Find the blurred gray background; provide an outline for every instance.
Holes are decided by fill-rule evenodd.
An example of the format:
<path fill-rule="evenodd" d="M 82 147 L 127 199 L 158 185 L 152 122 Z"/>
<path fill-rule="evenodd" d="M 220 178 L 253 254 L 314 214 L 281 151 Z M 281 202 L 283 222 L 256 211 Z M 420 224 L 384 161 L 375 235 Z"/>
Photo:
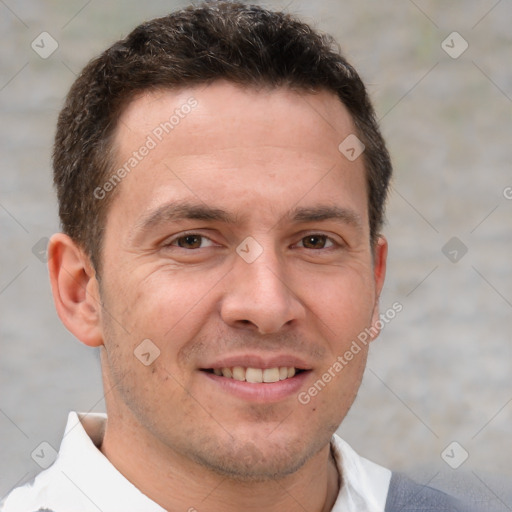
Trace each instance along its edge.
<path fill-rule="evenodd" d="M 398 300 L 404 307 L 374 344 L 359 396 L 339 432 L 361 455 L 390 468 L 408 471 L 434 483 L 441 473 L 455 478 L 463 472 L 488 493 L 498 493 L 491 475 L 512 476 L 512 274 L 510 270 L 512 247 L 512 1 L 368 0 L 278 0 L 255 3 L 295 13 L 321 30 L 332 33 L 367 83 L 394 161 L 395 173 L 385 229 L 390 245 L 388 276 L 382 303 L 382 312 Z M 30 455 L 43 440 L 58 449 L 68 411 L 103 411 L 104 405 L 97 352 L 80 345 L 63 327 L 54 311 L 45 264 L 37 256 L 43 240 L 58 229 L 56 201 L 51 184 L 50 154 L 56 119 L 70 84 L 87 61 L 141 22 L 188 4 L 184 1 L 0 0 L 1 65 L 0 76 L 0 240 L 0 499 L 15 485 L 32 477 L 41 469 Z M 59 46 L 49 57 L 43 53 L 53 49 L 47 35 L 39 55 L 30 45 L 47 31 Z"/>

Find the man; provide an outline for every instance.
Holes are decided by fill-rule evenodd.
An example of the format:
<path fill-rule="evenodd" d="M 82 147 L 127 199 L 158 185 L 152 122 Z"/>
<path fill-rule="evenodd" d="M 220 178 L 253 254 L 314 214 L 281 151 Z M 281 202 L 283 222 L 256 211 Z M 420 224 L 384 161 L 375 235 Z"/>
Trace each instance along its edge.
<path fill-rule="evenodd" d="M 144 24 L 92 61 L 74 83 L 58 121 L 53 164 L 63 232 L 53 236 L 49 248 L 49 270 L 57 311 L 64 324 L 83 344 L 100 348 L 107 415 L 71 413 L 57 461 L 30 485 L 14 490 L 4 503 L 4 511 L 193 511 L 286 510 L 331 511 L 464 510 L 452 497 L 412 482 L 359 456 L 334 433 L 355 399 L 363 374 L 369 346 L 382 325 L 378 304 L 385 277 L 387 242 L 380 232 L 392 166 L 364 87 L 355 70 L 333 48 L 333 41 L 287 15 L 236 3 L 219 2 L 186 9 Z"/>

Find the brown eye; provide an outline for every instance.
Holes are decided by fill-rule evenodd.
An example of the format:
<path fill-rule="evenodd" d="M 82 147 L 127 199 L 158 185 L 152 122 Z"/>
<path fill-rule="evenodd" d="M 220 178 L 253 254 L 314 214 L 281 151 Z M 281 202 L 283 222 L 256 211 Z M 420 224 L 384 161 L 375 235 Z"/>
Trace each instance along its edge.
<path fill-rule="evenodd" d="M 329 241 L 332 247 L 332 243 L 327 236 L 314 234 L 313 235 L 309 235 L 303 238 L 302 239 L 302 247 L 310 249 L 321 249 L 326 248 L 326 245 Z"/>
<path fill-rule="evenodd" d="M 197 235 L 191 234 L 193 235 L 186 235 L 181 237 L 176 240 L 178 246 L 183 248 L 192 249 L 196 249 L 201 247 L 203 237 L 201 235 Z"/>

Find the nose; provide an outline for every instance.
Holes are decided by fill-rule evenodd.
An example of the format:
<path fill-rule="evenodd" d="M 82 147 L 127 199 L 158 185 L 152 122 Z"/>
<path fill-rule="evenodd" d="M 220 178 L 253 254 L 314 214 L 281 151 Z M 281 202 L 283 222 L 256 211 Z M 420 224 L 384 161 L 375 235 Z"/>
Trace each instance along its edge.
<path fill-rule="evenodd" d="M 235 253 L 233 270 L 229 275 L 229 280 L 221 306 L 221 316 L 224 322 L 232 327 L 250 329 L 261 334 L 270 334 L 279 332 L 304 318 L 305 314 L 304 306 L 296 294 L 297 283 L 293 282 L 286 271 L 284 262 L 270 249 L 265 249 L 261 255 L 254 261 L 249 263 Z"/>

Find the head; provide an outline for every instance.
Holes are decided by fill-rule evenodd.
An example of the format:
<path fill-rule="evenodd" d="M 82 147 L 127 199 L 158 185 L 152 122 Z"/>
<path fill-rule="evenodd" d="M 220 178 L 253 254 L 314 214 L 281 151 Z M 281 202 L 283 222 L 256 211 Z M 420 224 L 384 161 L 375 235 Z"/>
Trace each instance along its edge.
<path fill-rule="evenodd" d="M 326 445 L 356 397 L 366 362 L 367 342 L 339 372 L 334 366 L 362 332 L 378 319 L 378 300 L 385 273 L 386 242 L 380 234 L 391 164 L 364 86 L 356 72 L 335 48 L 333 40 L 286 14 L 270 12 L 259 7 L 220 2 L 189 8 L 143 24 L 88 64 L 73 85 L 59 118 L 54 153 L 54 173 L 63 232 L 52 239 L 50 269 L 57 310 L 65 325 L 85 344 L 101 347 L 104 381 L 108 388 L 107 409 L 114 423 L 120 419 L 164 452 L 187 459 L 218 472 L 242 479 L 262 479 L 292 473 Z M 276 380 L 276 368 L 294 367 L 299 375 L 274 383 L 251 384 L 217 374 L 232 367 L 255 368 L 236 377 Z M 362 142 L 365 151 L 356 159 L 347 158 L 340 146 L 345 140 Z M 333 377 L 308 401 L 297 399 L 327 372 Z"/>

